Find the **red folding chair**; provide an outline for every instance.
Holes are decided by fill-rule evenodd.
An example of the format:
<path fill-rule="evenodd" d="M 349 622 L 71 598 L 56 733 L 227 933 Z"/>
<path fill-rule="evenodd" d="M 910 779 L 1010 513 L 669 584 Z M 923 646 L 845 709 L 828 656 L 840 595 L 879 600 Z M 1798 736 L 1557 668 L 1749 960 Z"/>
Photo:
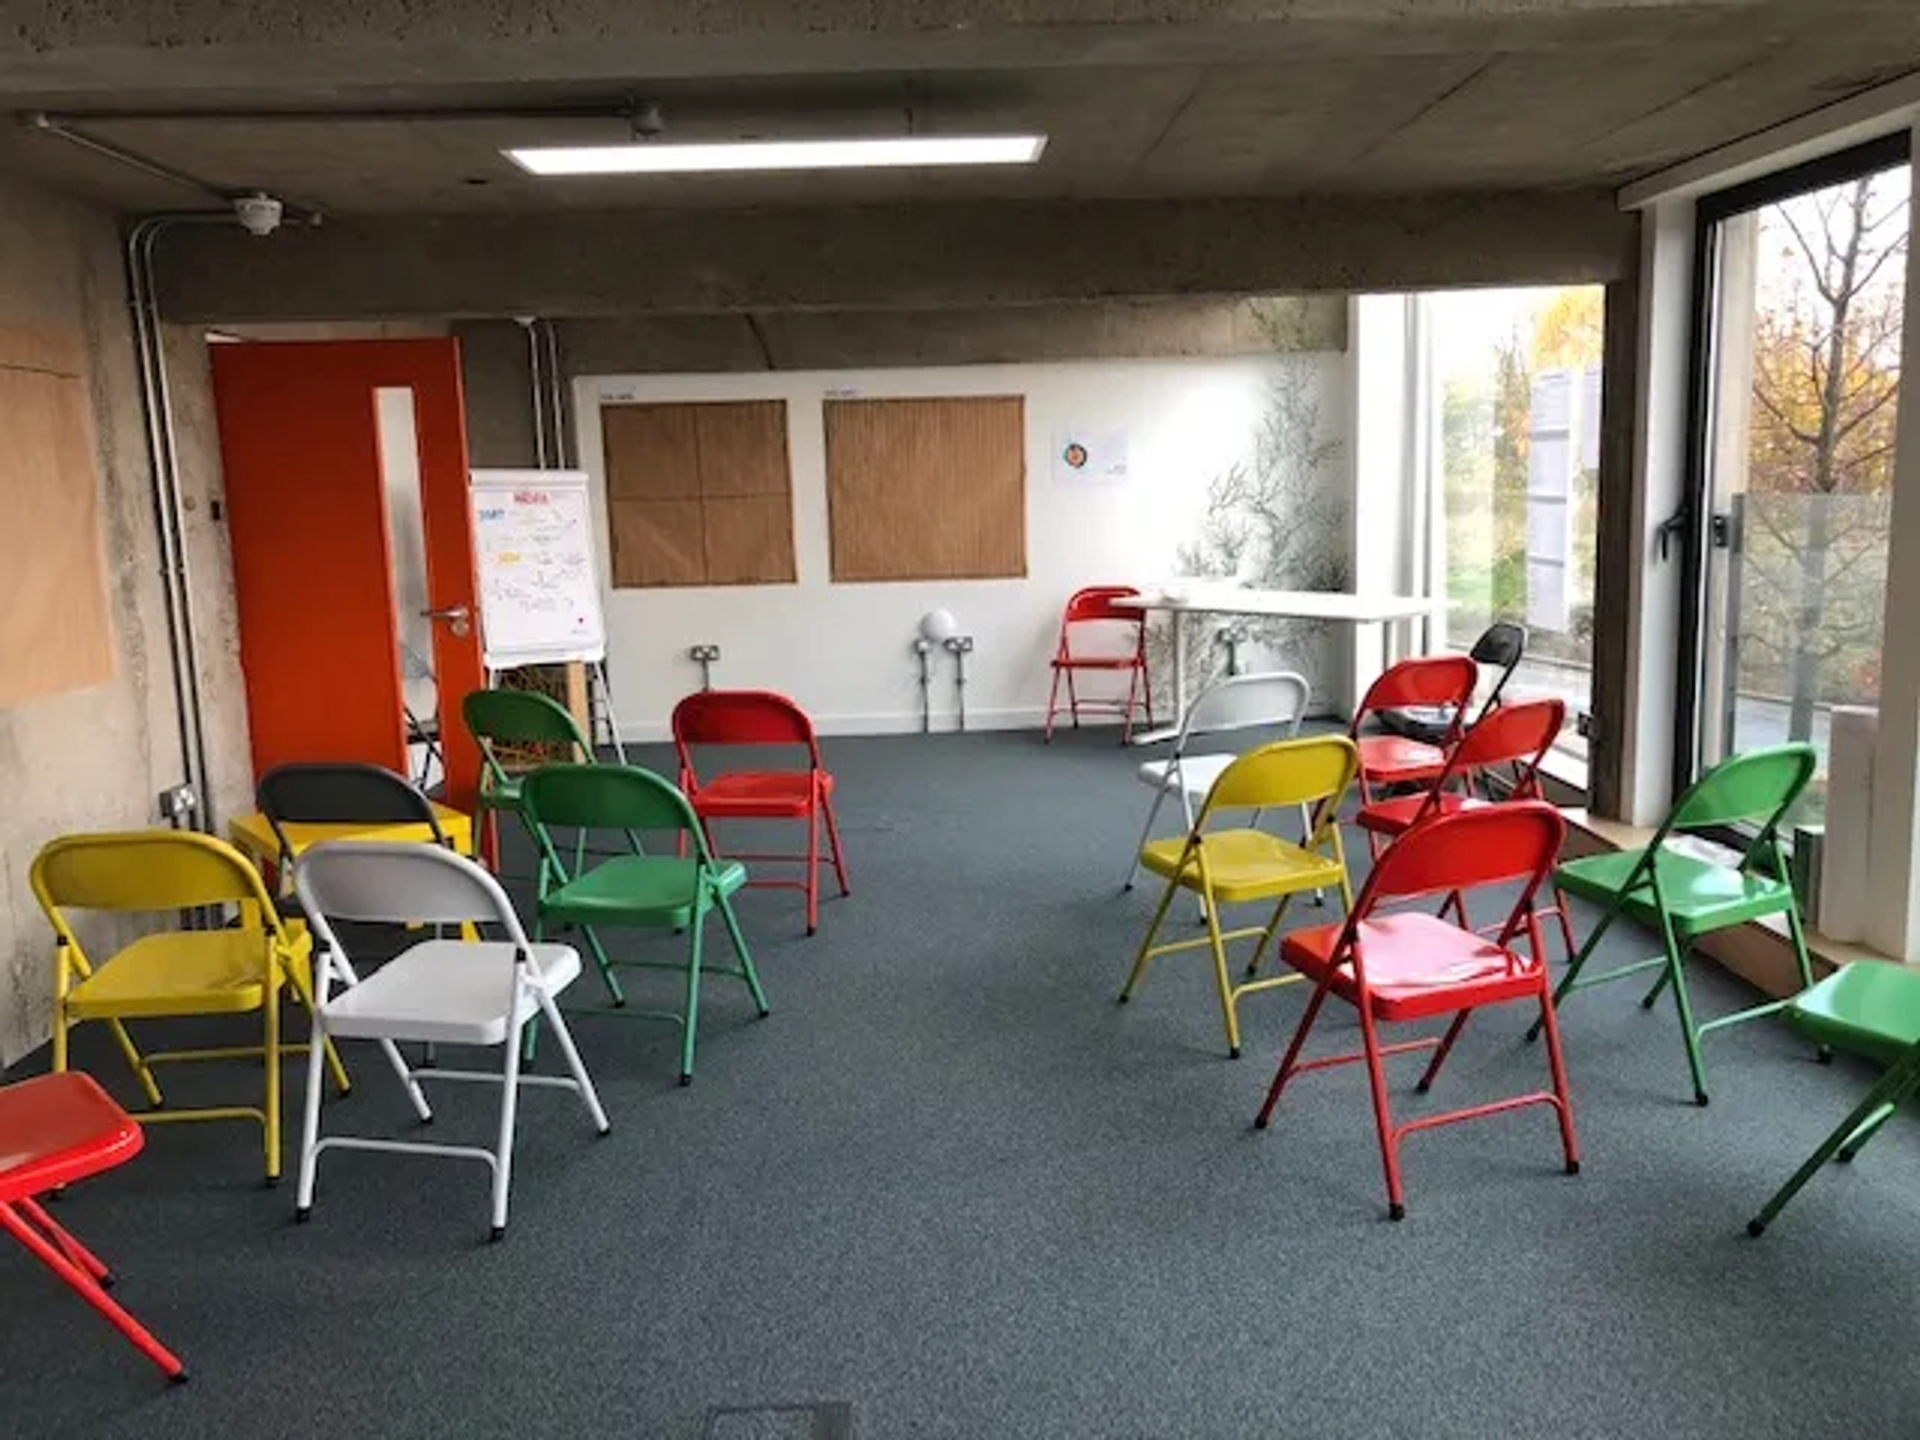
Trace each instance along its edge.
<path fill-rule="evenodd" d="M 1556 861 L 1566 826 L 1558 812 L 1542 801 L 1521 801 L 1434 817 L 1407 831 L 1379 858 L 1347 920 L 1292 933 L 1280 945 L 1283 960 L 1316 985 L 1254 1124 L 1264 1129 L 1288 1081 L 1297 1073 L 1362 1061 L 1367 1065 L 1392 1220 L 1406 1214 L 1398 1154 L 1401 1141 L 1414 1131 L 1534 1105 L 1549 1105 L 1557 1114 L 1567 1174 L 1577 1173 L 1579 1162 L 1567 1082 L 1533 899 Z M 1552 1088 L 1394 1123 L 1389 1110 L 1383 1061 L 1389 1055 L 1430 1048 L 1435 1052 L 1415 1089 L 1427 1092 L 1474 1008 L 1517 1000 L 1537 1001 L 1547 1043 Z M 1437 915 L 1414 911 L 1377 912 L 1385 904 L 1508 882 L 1520 885 L 1508 919 L 1492 939 Z M 1329 993 L 1352 1004 L 1359 1014 L 1362 1050 L 1301 1061 L 1302 1047 Z M 1377 1026 L 1446 1014 L 1453 1017 L 1443 1036 L 1382 1045 Z M 1514 948 L 1524 934 L 1527 954 Z"/>
<path fill-rule="evenodd" d="M 1052 675 L 1044 737 L 1049 743 L 1058 709 L 1057 699 L 1064 678 L 1073 726 L 1077 729 L 1082 708 L 1122 716 L 1122 744 L 1128 743 L 1136 709 L 1151 723 L 1152 711 L 1151 683 L 1146 654 L 1146 618 L 1143 610 L 1115 605 L 1116 600 L 1139 596 L 1141 592 L 1132 586 L 1097 586 L 1080 589 L 1071 596 L 1063 613 L 1056 653 L 1051 661 Z M 1075 674 L 1085 671 L 1128 675 L 1126 698 L 1077 698 Z M 1108 650 L 1074 649 L 1075 627 L 1097 625 L 1119 642 Z"/>
<path fill-rule="evenodd" d="M 801 889 L 806 896 L 807 934 L 817 932 L 820 828 L 824 819 L 831 860 L 843 897 L 850 894 L 831 798 L 834 778 L 823 766 L 815 732 L 808 716 L 791 699 L 773 692 L 744 690 L 707 690 L 687 696 L 674 708 L 671 724 L 680 766 L 679 784 L 708 832 L 708 845 L 719 855 L 711 833 L 712 820 L 745 818 L 802 819 L 807 822 L 806 854 L 728 854 L 729 858 L 761 862 L 804 862 L 805 879 L 757 878 L 746 881 L 751 886 Z M 805 747 L 809 761 L 805 769 L 732 771 L 701 781 L 696 772 L 690 747 L 696 745 L 758 746 L 788 745 Z"/>
<path fill-rule="evenodd" d="M 1539 766 L 1565 724 L 1565 703 L 1556 697 L 1515 703 L 1489 710 L 1467 730 L 1449 754 L 1445 767 L 1425 792 L 1392 797 L 1361 806 L 1354 822 L 1367 833 L 1370 849 L 1377 859 L 1383 838 L 1389 841 L 1427 819 L 1497 803 L 1484 793 L 1489 773 L 1509 766 L 1507 801 L 1542 799 Z M 1555 914 L 1569 958 L 1576 952 L 1563 897 L 1554 889 L 1553 902 L 1538 912 Z M 1470 923 L 1462 897 L 1455 893 L 1448 901 L 1463 925 Z"/>
<path fill-rule="evenodd" d="M 113 1279 L 108 1267 L 46 1212 L 37 1197 L 130 1160 L 143 1146 L 143 1130 L 86 1074 L 69 1070 L 0 1087 L 0 1225 L 121 1332 L 173 1382 L 188 1379 L 183 1363 L 106 1292 Z"/>
<path fill-rule="evenodd" d="M 1444 770 L 1448 753 L 1460 737 L 1465 712 L 1478 681 L 1478 666 L 1469 656 L 1447 655 L 1404 660 L 1392 666 L 1372 683 L 1356 710 L 1349 730 L 1360 749 L 1359 787 L 1362 805 L 1374 802 L 1373 786 L 1389 786 L 1433 781 Z M 1443 711 L 1450 716 L 1440 743 L 1431 743 L 1396 734 L 1361 735 L 1367 717 L 1378 712 L 1420 707 Z"/>

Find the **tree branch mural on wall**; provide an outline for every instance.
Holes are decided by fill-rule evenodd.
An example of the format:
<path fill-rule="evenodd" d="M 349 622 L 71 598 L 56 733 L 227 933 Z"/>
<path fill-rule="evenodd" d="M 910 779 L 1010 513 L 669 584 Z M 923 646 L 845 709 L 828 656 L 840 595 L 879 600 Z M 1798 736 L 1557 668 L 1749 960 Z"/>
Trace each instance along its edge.
<path fill-rule="evenodd" d="M 1300 355 L 1275 356 L 1261 414 L 1247 458 L 1210 479 L 1198 529 L 1176 547 L 1179 574 L 1186 577 L 1237 581 L 1256 589 L 1339 591 L 1350 585 L 1347 486 L 1341 473 L 1344 442 L 1327 432 L 1312 360 Z M 1334 677 L 1330 629 L 1325 623 L 1236 617 L 1176 617 L 1185 626 L 1186 679 L 1189 695 L 1225 671 L 1226 651 L 1215 639 L 1224 626 L 1236 626 L 1259 656 L 1241 646 L 1241 665 L 1295 669 L 1307 677 L 1317 701 L 1330 696 Z M 1163 625 L 1149 639 L 1150 658 L 1161 694 L 1171 696 L 1171 636 Z"/>

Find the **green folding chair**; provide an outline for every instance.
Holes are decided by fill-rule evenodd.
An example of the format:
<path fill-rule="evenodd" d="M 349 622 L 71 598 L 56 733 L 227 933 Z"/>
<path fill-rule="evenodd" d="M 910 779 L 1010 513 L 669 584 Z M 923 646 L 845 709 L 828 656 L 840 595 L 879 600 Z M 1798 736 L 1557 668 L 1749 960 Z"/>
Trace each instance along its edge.
<path fill-rule="evenodd" d="M 1902 1104 L 1920 1092 L 1920 971 L 1889 960 L 1849 963 L 1794 999 L 1786 1012 L 1788 1023 L 1827 1050 L 1842 1050 L 1875 1060 L 1888 1067 L 1861 1103 L 1839 1124 L 1748 1224 L 1748 1234 L 1757 1237 L 1799 1191 L 1830 1159 L 1849 1163 Z"/>
<path fill-rule="evenodd" d="M 464 696 L 461 707 L 463 720 L 481 753 L 483 768 L 477 806 L 488 828 L 494 858 L 499 856 L 498 816 L 504 814 L 521 815 L 520 775 L 510 771 L 502 758 L 502 748 L 514 746 L 564 747 L 567 759 L 590 763 L 595 759 L 593 748 L 568 710 L 547 695 L 525 690 L 479 689 Z"/>
<path fill-rule="evenodd" d="M 1791 1000 L 1774 1000 L 1696 1024 L 1682 963 L 1696 942 L 1707 934 L 1768 915 L 1785 914 L 1803 990 L 1813 983 L 1807 947 L 1778 834 L 1783 819 L 1814 773 L 1818 759 L 1811 744 L 1793 743 L 1734 756 L 1709 771 L 1682 795 L 1647 847 L 1564 861 L 1553 873 L 1557 890 L 1605 907 L 1602 919 L 1572 960 L 1553 997 L 1557 1008 L 1571 992 L 1658 968 L 1660 975 L 1641 1003 L 1649 1010 L 1666 987 L 1672 986 L 1698 1106 L 1708 1104 L 1699 1045 L 1701 1034 L 1782 1011 Z M 1581 973 L 1609 928 L 1623 914 L 1659 932 L 1664 953 L 1588 977 Z M 1758 829 L 1735 867 L 1669 848 L 1667 841 L 1678 832 L 1757 823 Z"/>
<path fill-rule="evenodd" d="M 582 932 L 611 1001 L 597 1013 L 617 1013 L 674 1021 L 682 1030 L 679 1082 L 684 1086 L 692 1081 L 702 972 L 728 974 L 744 979 L 761 1018 L 770 1011 L 729 897 L 746 883 L 747 871 L 738 861 L 714 858 L 698 819 L 681 791 L 658 775 L 629 765 L 546 765 L 524 776 L 519 787 L 519 809 L 534 837 L 539 853 L 535 939 L 543 938 L 550 928 L 571 925 Z M 685 962 L 610 958 L 597 931 L 609 925 L 691 931 Z M 682 1011 L 630 1011 L 616 970 L 624 968 L 685 971 L 685 999 Z M 704 923 L 710 910 L 719 912 L 739 962 L 738 969 L 703 963 Z M 586 838 L 598 830 L 624 836 L 629 850 L 587 863 Z M 644 832 L 671 832 L 687 853 L 647 854 L 639 838 Z M 553 832 L 558 827 L 576 831 L 571 860 L 565 856 Z"/>

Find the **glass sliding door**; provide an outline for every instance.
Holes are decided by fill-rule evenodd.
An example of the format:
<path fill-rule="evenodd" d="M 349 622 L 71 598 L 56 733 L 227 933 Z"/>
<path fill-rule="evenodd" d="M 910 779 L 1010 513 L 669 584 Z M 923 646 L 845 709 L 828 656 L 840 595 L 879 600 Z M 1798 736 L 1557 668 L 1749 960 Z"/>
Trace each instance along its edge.
<path fill-rule="evenodd" d="M 1695 445 L 1703 503 L 1694 556 L 1699 594 L 1693 693 L 1695 772 L 1729 755 L 1789 740 L 1811 741 L 1821 754 L 1821 771 L 1796 818 L 1809 823 L 1823 816 L 1831 712 L 1835 706 L 1874 706 L 1878 698 L 1910 212 L 1909 169 L 1896 141 L 1703 206 L 1704 327 Z"/>

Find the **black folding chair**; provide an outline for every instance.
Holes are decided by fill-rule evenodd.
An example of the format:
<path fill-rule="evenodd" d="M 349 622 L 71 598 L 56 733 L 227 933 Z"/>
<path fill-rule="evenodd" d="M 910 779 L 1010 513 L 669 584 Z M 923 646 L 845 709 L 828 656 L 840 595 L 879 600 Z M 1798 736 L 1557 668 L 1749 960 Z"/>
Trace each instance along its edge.
<path fill-rule="evenodd" d="M 1480 635 L 1469 652 L 1469 657 L 1483 667 L 1498 667 L 1495 683 L 1474 719 L 1475 724 L 1499 704 L 1504 689 L 1524 655 L 1528 636 L 1525 627 L 1510 621 L 1496 621 Z M 1454 718 L 1449 707 L 1409 707 L 1380 712 L 1380 723 L 1395 733 L 1431 744 L 1442 743 L 1449 733 Z"/>

